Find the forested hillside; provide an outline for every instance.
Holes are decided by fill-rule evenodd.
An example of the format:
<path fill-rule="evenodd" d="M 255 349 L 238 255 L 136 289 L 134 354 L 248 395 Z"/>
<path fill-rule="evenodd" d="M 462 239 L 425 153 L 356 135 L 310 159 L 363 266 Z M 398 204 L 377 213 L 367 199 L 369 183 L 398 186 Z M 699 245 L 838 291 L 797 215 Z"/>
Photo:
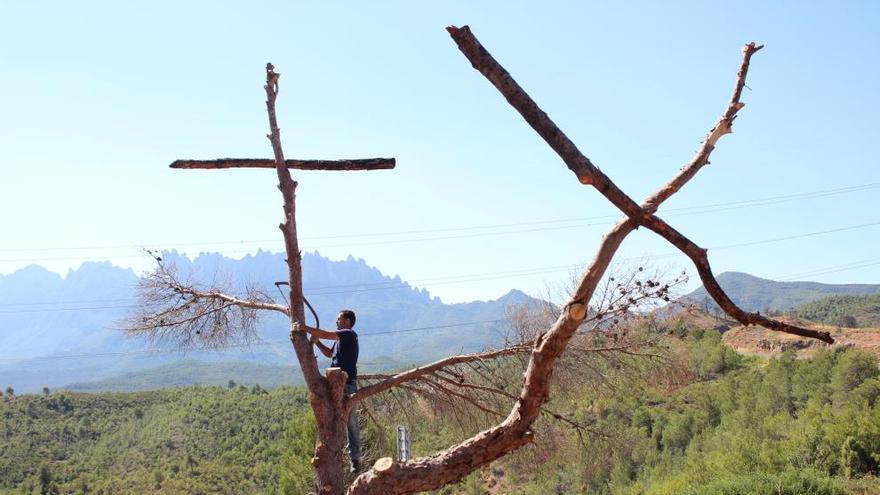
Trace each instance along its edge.
<path fill-rule="evenodd" d="M 811 359 L 797 359 L 790 351 L 775 359 L 740 356 L 722 344 L 719 333 L 679 324 L 660 331 L 671 334 L 650 355 L 619 362 L 600 353 L 588 356 L 583 368 L 560 368 L 549 410 L 559 417 L 545 416 L 537 423 L 536 442 L 441 491 L 447 494 L 611 494 L 807 494 L 880 493 L 880 376 L 875 356 L 851 349 L 824 350 Z M 229 383 L 223 387 L 193 387 L 150 392 L 86 394 L 63 392 L 21 396 L 5 393 L 0 408 L 0 493 L 302 493 L 309 487 L 313 426 L 302 389 L 285 387 L 272 390 Z M 369 459 L 394 453 L 393 430 L 398 423 L 410 425 L 415 455 L 426 455 L 451 444 L 494 418 L 481 412 L 439 410 L 430 402 L 398 393 L 387 408 L 373 403 L 362 415 Z M 514 359 L 492 372 L 515 387 L 520 372 Z"/>
<path fill-rule="evenodd" d="M 851 295 L 831 296 L 798 306 L 791 311 L 794 316 L 830 325 L 834 325 L 851 328 L 864 327 L 880 327 L 880 294 L 872 295 Z"/>
<path fill-rule="evenodd" d="M 659 495 L 688 494 L 750 495 L 755 494 L 880 494 L 880 379 L 875 356 L 855 350 L 836 349 L 822 352 L 811 360 L 797 359 L 791 351 L 776 359 L 744 358 L 721 344 L 718 332 L 678 329 L 689 334 L 681 341 L 670 345 L 675 353 L 666 356 L 665 364 L 642 361 L 642 369 L 619 368 L 598 358 L 595 363 L 606 377 L 600 382 L 565 379 L 574 383 L 560 384 L 548 408 L 565 418 L 579 422 L 585 429 L 574 429 L 567 423 L 547 416 L 538 424 L 537 442 L 497 462 L 446 493 L 591 494 Z M 453 422 L 428 423 L 417 453 L 425 454 L 455 437 Z"/>
<path fill-rule="evenodd" d="M 106 495 L 124 493 L 278 493 L 286 429 L 292 418 L 304 410 L 306 398 L 303 389 L 284 388 L 268 391 L 258 386 L 245 388 L 230 383 L 231 387 L 195 387 L 138 393 L 81 394 L 64 392 L 16 397 L 6 393 L 0 407 L 0 493 L 94 493 Z"/>

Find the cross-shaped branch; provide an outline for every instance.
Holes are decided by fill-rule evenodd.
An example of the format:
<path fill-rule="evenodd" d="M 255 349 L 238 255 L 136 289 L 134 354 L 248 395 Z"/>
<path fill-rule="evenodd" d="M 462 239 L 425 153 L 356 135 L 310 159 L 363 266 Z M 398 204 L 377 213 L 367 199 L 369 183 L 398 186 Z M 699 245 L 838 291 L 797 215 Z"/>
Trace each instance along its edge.
<path fill-rule="evenodd" d="M 265 87 L 267 94 L 267 108 L 269 113 L 270 131 L 268 137 L 272 143 L 275 159 L 223 158 L 211 160 L 198 160 L 182 159 L 174 161 L 169 167 L 176 169 L 219 169 L 242 168 L 260 168 L 275 169 L 279 177 L 280 187 L 285 200 L 286 221 L 281 227 L 285 237 L 289 264 L 292 259 L 299 265 L 299 252 L 294 213 L 295 209 L 295 190 L 297 183 L 291 179 L 289 169 L 303 170 L 344 171 L 395 169 L 396 162 L 394 158 L 373 158 L 363 159 L 327 160 L 284 159 L 280 141 L 280 131 L 277 125 L 274 105 L 278 90 L 278 79 L 280 75 L 274 71 L 272 64 L 267 64 L 267 83 Z M 298 268 L 291 270 L 289 284 L 290 290 L 291 318 L 302 322 L 302 287 L 301 272 Z"/>

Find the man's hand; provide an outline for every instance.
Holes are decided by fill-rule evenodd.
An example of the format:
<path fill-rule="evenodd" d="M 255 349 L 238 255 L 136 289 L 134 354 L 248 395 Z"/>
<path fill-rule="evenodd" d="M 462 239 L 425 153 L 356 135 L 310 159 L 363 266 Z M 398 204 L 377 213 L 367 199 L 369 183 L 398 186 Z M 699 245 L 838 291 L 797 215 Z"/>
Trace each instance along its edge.
<path fill-rule="evenodd" d="M 312 334 L 309 338 L 309 342 L 312 344 L 318 344 L 320 341 L 320 339 L 316 336 Z"/>
<path fill-rule="evenodd" d="M 292 340 L 296 334 L 304 331 L 305 327 L 298 322 L 294 321 L 291 326 L 290 337 Z"/>

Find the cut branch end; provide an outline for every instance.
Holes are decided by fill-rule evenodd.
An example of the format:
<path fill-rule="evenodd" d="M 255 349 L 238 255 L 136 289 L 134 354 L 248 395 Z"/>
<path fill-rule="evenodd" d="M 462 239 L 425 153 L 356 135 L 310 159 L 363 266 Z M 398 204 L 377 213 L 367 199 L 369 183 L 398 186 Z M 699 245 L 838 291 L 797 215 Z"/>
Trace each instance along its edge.
<path fill-rule="evenodd" d="M 374 465 L 373 470 L 377 472 L 383 472 L 387 471 L 393 467 L 394 463 L 393 459 L 390 457 L 384 457 L 377 460 Z"/>
<path fill-rule="evenodd" d="M 571 319 L 579 322 L 585 320 L 587 312 L 587 308 L 585 304 L 578 302 L 574 302 L 576 303 L 571 303 L 568 307 L 568 315 Z"/>

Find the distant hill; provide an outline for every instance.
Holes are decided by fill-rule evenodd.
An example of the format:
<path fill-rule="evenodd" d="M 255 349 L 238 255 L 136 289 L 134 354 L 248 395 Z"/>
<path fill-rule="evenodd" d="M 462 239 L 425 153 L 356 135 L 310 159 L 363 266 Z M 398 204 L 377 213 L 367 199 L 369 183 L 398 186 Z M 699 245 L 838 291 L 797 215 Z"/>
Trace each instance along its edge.
<path fill-rule="evenodd" d="M 189 371 L 195 377 L 211 368 L 210 363 L 255 363 L 271 367 L 289 366 L 296 362 L 288 338 L 289 326 L 285 317 L 271 313 L 262 318 L 259 330 L 260 341 L 251 346 L 220 352 L 190 352 L 186 354 L 148 351 L 150 346 L 144 341 L 124 337 L 116 325 L 133 307 L 138 276 L 131 270 L 119 268 L 107 262 L 87 263 L 63 277 L 34 264 L 0 279 L 0 387 L 10 385 L 23 392 L 40 390 L 44 386 L 57 387 L 75 383 L 80 389 L 93 388 L 85 383 L 110 379 L 111 390 L 119 390 L 117 377 L 127 376 L 133 384 L 147 382 L 135 380 L 131 372 L 144 373 L 146 369 L 163 386 L 185 385 L 194 382 L 168 370 Z M 422 288 L 414 287 L 397 277 L 387 276 L 361 259 L 330 260 L 315 253 L 303 253 L 304 294 L 317 310 L 323 327 L 331 327 L 338 309 L 353 308 L 358 316 L 356 328 L 361 337 L 361 360 L 366 371 L 429 361 L 452 353 L 477 351 L 501 343 L 505 332 L 504 314 L 508 304 L 538 301 L 515 289 L 493 301 L 477 301 L 461 304 L 445 304 Z M 240 292 L 245 285 L 257 286 L 283 303 L 274 283 L 287 278 L 283 254 L 260 251 L 236 260 L 217 254 L 203 254 L 192 260 L 173 251 L 161 253 L 165 260 L 175 265 L 183 277 L 206 281 L 225 281 L 231 292 Z M 183 359 L 204 364 L 184 366 L 171 364 Z"/>
<path fill-rule="evenodd" d="M 880 294 L 880 284 L 825 284 L 814 282 L 781 282 L 764 279 L 740 272 L 726 272 L 716 276 L 719 283 L 735 303 L 745 310 L 766 312 L 773 311 L 786 311 L 798 306 L 832 295 L 857 295 Z M 710 311 L 717 307 L 703 286 L 680 299 L 692 303 L 704 309 L 707 303 Z"/>

